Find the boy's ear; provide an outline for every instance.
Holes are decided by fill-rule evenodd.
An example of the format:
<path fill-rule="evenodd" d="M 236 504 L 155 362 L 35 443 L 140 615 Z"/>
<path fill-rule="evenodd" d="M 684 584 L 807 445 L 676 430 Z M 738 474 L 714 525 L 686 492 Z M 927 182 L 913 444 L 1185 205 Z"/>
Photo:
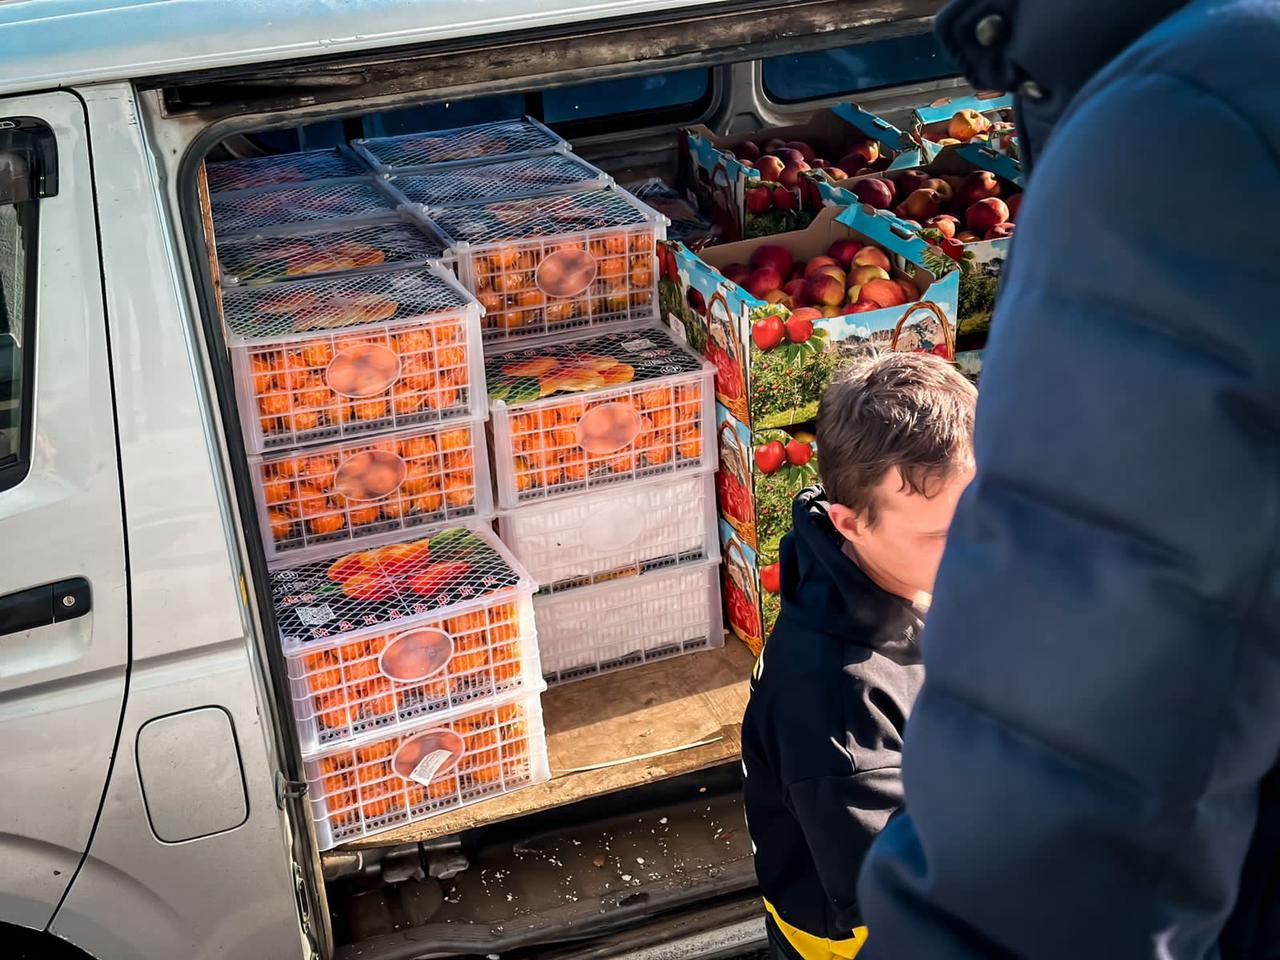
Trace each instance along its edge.
<path fill-rule="evenodd" d="M 861 514 L 844 505 L 832 503 L 828 505 L 828 515 L 836 529 L 844 538 L 855 544 L 861 540 L 866 528 L 865 520 Z"/>

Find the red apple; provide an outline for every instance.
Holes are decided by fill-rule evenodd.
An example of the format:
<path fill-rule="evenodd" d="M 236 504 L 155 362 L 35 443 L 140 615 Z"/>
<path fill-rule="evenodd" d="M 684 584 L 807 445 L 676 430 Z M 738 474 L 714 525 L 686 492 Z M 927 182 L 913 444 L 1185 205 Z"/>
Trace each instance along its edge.
<path fill-rule="evenodd" d="M 992 226 L 984 235 L 984 240 L 994 240 L 1012 236 L 1014 234 L 1015 224 L 1010 222 L 1003 222 Z"/>
<path fill-rule="evenodd" d="M 878 266 L 887 272 L 891 267 L 888 255 L 880 248 L 872 245 L 868 245 L 863 247 L 855 254 L 852 263 L 859 266 L 870 265 Z"/>
<path fill-rule="evenodd" d="M 790 274 L 794 265 L 794 260 L 791 253 L 787 248 L 777 244 L 764 244 L 757 248 L 751 255 L 749 259 L 749 266 L 754 270 L 764 267 L 771 267 L 784 277 Z"/>
<path fill-rule="evenodd" d="M 1009 218 L 1009 210 L 1005 203 L 997 198 L 986 198 L 975 203 L 967 208 L 965 218 L 967 227 L 976 233 L 982 234 L 997 224 L 1006 222 Z"/>
<path fill-rule="evenodd" d="M 959 220 L 955 217 L 947 214 L 943 214 L 926 220 L 924 225 L 938 230 L 944 238 L 954 237 L 959 225 Z"/>
<path fill-rule="evenodd" d="M 807 282 L 803 279 L 794 279 L 787 282 L 783 288 L 783 292 L 797 302 L 801 302 L 803 298 L 803 292 Z"/>
<path fill-rule="evenodd" d="M 889 209 L 892 204 L 894 193 L 889 181 L 879 178 L 870 178 L 854 182 L 851 189 L 860 202 L 867 204 L 877 209 Z"/>
<path fill-rule="evenodd" d="M 806 283 L 804 299 L 818 307 L 839 305 L 845 298 L 845 287 L 843 282 L 828 274 L 817 274 L 809 279 Z"/>
<path fill-rule="evenodd" d="M 947 180 L 940 177 L 934 177 L 926 181 L 922 188 L 935 190 L 942 199 L 944 205 L 951 202 L 954 198 L 955 194 L 952 184 Z"/>
<path fill-rule="evenodd" d="M 802 141 L 793 141 L 786 143 L 784 148 L 788 148 L 800 153 L 802 158 L 805 162 L 812 163 L 816 157 L 816 153 L 814 149 L 809 143 Z"/>
<path fill-rule="evenodd" d="M 944 238 L 941 244 L 941 248 L 943 252 L 954 260 L 959 261 L 962 259 L 963 253 L 964 242 L 957 237 L 951 238 Z"/>
<path fill-rule="evenodd" d="M 849 275 L 848 279 L 850 284 L 862 285 L 874 279 L 890 279 L 890 272 L 877 264 L 855 265 Z"/>
<path fill-rule="evenodd" d="M 761 145 L 762 153 L 767 154 L 775 153 L 779 149 L 785 147 L 785 141 L 775 137 L 768 140 Z"/>
<path fill-rule="evenodd" d="M 871 311 L 880 309 L 879 305 L 873 302 L 861 300 L 849 307 L 846 312 L 851 313 L 858 313 Z"/>
<path fill-rule="evenodd" d="M 873 303 L 880 307 L 888 307 L 899 306 L 906 302 L 902 289 L 892 280 L 874 279 L 861 286 L 859 301 Z"/>
<path fill-rule="evenodd" d="M 815 256 L 808 261 L 805 265 L 804 272 L 805 277 L 807 278 L 812 276 L 825 266 L 839 266 L 839 262 L 834 258 L 830 256 Z"/>
<path fill-rule="evenodd" d="M 744 286 L 748 293 L 761 300 L 769 293 L 781 288 L 783 281 L 782 275 L 775 269 L 771 267 L 762 267 L 753 272 Z"/>
<path fill-rule="evenodd" d="M 815 170 L 825 170 L 830 167 L 830 163 L 826 160 L 822 158 L 815 158 L 809 161 L 811 168 Z"/>
<path fill-rule="evenodd" d="M 877 142 L 869 139 L 865 139 L 850 145 L 838 166 L 849 169 L 870 165 L 876 161 L 880 155 L 879 146 Z"/>
<path fill-rule="evenodd" d="M 991 127 L 991 121 L 974 109 L 961 109 L 954 114 L 948 124 L 948 136 L 962 142 L 967 142 L 979 134 L 986 133 Z"/>
<path fill-rule="evenodd" d="M 728 280 L 740 286 L 745 284 L 748 280 L 752 272 L 750 268 L 742 264 L 736 263 L 727 266 L 722 272 L 724 277 Z"/>
<path fill-rule="evenodd" d="M 785 446 L 785 451 L 789 464 L 801 466 L 809 462 L 812 457 L 813 449 L 811 445 L 797 439 L 792 439 Z"/>
<path fill-rule="evenodd" d="M 776 562 L 760 568 L 760 581 L 762 589 L 766 592 L 772 594 L 778 594 L 780 591 L 780 564 Z"/>
<path fill-rule="evenodd" d="M 798 317 L 794 315 L 784 322 L 787 338 L 790 342 L 800 344 L 808 341 L 812 335 L 814 327 L 813 320 L 807 317 Z"/>
<path fill-rule="evenodd" d="M 773 204 L 772 192 L 768 187 L 762 186 L 748 188 L 745 193 L 746 205 L 748 212 L 755 214 L 763 213 L 772 208 Z"/>
<path fill-rule="evenodd" d="M 754 449 L 754 459 L 757 467 L 765 474 L 772 474 L 782 467 L 786 460 L 786 453 L 784 445 L 779 441 L 773 440 Z"/>
<path fill-rule="evenodd" d="M 772 203 L 777 209 L 784 210 L 791 210 L 795 209 L 799 206 L 799 202 L 798 198 L 793 190 L 785 186 L 779 186 L 774 188 L 771 195 Z"/>
<path fill-rule="evenodd" d="M 908 195 L 915 190 L 920 188 L 932 177 L 927 172 L 917 169 L 910 169 L 898 173 L 894 179 L 897 189 L 897 195 L 904 196 Z"/>
<path fill-rule="evenodd" d="M 802 172 L 810 169 L 808 162 L 800 161 L 795 163 L 788 163 L 778 178 L 778 182 L 784 186 L 790 188 L 794 188 L 798 187 L 801 173 Z"/>
<path fill-rule="evenodd" d="M 1005 200 L 1009 213 L 1009 221 L 1014 222 L 1018 221 L 1018 215 L 1023 195 L 1022 193 L 1016 193 L 1009 197 Z"/>
<path fill-rule="evenodd" d="M 903 278 L 896 278 L 893 282 L 898 285 L 904 296 L 904 303 L 909 303 L 919 299 L 920 293 L 911 282 Z"/>
<path fill-rule="evenodd" d="M 959 206 L 966 208 L 981 200 L 1000 196 L 1001 190 L 999 183 L 995 175 L 988 171 L 974 171 L 964 178 L 961 186 L 956 195 L 957 202 Z"/>
<path fill-rule="evenodd" d="M 754 343 L 760 350 L 769 350 L 779 345 L 783 340 L 785 333 L 785 328 L 781 317 L 775 314 L 771 314 L 758 320 L 752 325 L 751 336 Z"/>
<path fill-rule="evenodd" d="M 849 269 L 857 252 L 861 248 L 861 244 L 851 239 L 846 238 L 834 241 L 828 249 L 827 256 L 839 263 L 845 270 Z"/>
<path fill-rule="evenodd" d="M 774 305 L 782 304 L 789 299 L 782 289 L 770 290 L 762 299 L 767 303 Z"/>
<path fill-rule="evenodd" d="M 847 180 L 849 176 L 844 169 L 837 167 L 827 167 L 826 172 L 829 180 L 836 182 Z"/>
<path fill-rule="evenodd" d="M 927 188 L 919 188 L 911 192 L 897 209 L 899 216 L 922 221 L 937 215 L 941 212 L 942 199 L 935 189 Z"/>
<path fill-rule="evenodd" d="M 733 146 L 731 151 L 737 159 L 746 162 L 753 162 L 758 160 L 761 156 L 761 151 L 758 145 L 753 142 L 748 140 L 744 140 Z"/>
<path fill-rule="evenodd" d="M 785 168 L 784 162 L 776 156 L 770 155 L 764 155 L 757 161 L 756 168 L 762 180 L 776 183 Z"/>

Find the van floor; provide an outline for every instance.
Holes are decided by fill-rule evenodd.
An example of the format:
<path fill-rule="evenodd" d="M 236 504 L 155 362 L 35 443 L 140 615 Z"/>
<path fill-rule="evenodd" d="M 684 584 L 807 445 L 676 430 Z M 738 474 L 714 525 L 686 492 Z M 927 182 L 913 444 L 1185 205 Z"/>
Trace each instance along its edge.
<path fill-rule="evenodd" d="M 425 841 L 703 769 L 734 760 L 740 755 L 741 720 L 747 699 L 753 656 L 745 646 L 730 636 L 723 648 L 668 659 L 553 687 L 542 698 L 552 780 L 371 837 L 349 842 L 342 849 L 380 847 Z"/>

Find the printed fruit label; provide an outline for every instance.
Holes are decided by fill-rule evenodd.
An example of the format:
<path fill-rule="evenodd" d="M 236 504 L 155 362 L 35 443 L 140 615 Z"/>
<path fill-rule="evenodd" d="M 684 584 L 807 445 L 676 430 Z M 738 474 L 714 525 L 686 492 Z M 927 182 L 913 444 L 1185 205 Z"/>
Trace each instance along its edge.
<path fill-rule="evenodd" d="M 580 532 L 583 544 L 599 553 L 608 554 L 622 550 L 634 543 L 646 529 L 644 513 L 638 504 L 624 502 L 601 503 L 592 509 Z"/>
<path fill-rule="evenodd" d="M 536 284 L 541 291 L 553 298 L 568 298 L 581 294 L 595 281 L 598 268 L 595 258 L 583 249 L 561 249 L 543 258 L 536 271 Z"/>
<path fill-rule="evenodd" d="M 324 376 L 325 383 L 336 393 L 347 398 L 365 398 L 384 394 L 400 378 L 401 362 L 399 356 L 388 347 L 377 344 L 354 344 L 337 353 L 326 369 Z"/>
<path fill-rule="evenodd" d="M 428 785 L 432 778 L 446 772 L 456 765 L 466 747 L 461 736 L 448 729 L 437 729 L 427 731 L 403 742 L 392 759 L 392 768 L 402 778 Z"/>
<path fill-rule="evenodd" d="M 443 670 L 453 656 L 454 648 L 452 637 L 443 631 L 431 628 L 405 632 L 392 640 L 382 651 L 379 658 L 379 669 L 383 675 L 393 680 L 410 683 L 423 681 Z"/>
<path fill-rule="evenodd" d="M 366 501 L 382 499 L 399 489 L 406 476 L 407 467 L 403 459 L 393 452 L 373 450 L 359 453 L 343 461 L 337 468 L 334 478 L 334 491 L 349 500 Z"/>
<path fill-rule="evenodd" d="M 631 445 L 642 430 L 642 418 L 636 407 L 629 403 L 618 402 L 602 404 L 586 412 L 579 420 L 576 427 L 578 444 L 590 455 L 597 456 L 611 454 Z"/>

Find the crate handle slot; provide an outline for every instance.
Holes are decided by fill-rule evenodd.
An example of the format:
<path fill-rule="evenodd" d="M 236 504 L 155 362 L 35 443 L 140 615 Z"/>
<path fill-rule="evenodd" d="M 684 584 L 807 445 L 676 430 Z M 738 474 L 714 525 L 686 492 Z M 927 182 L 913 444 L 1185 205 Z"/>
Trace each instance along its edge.
<path fill-rule="evenodd" d="M 578 421 L 576 427 L 577 442 L 588 455 L 596 456 L 612 454 L 633 444 L 643 429 L 643 419 L 638 409 L 630 402 L 614 402 L 599 405 L 587 411 Z"/>
<path fill-rule="evenodd" d="M 407 475 L 407 466 L 403 458 L 392 452 L 380 450 L 371 450 L 358 453 L 342 461 L 334 473 L 333 491 L 351 501 L 371 501 L 384 499 L 399 490 Z"/>
<path fill-rule="evenodd" d="M 346 398 L 357 399 L 379 396 L 387 392 L 399 379 L 401 372 L 401 358 L 387 346 L 369 343 L 359 343 L 348 346 L 337 352 L 325 371 L 324 382 L 335 393 Z"/>
<path fill-rule="evenodd" d="M 454 640 L 449 634 L 437 628 L 421 628 L 402 633 L 385 646 L 380 654 L 378 664 L 381 674 L 394 681 L 410 683 L 422 682 L 441 672 L 453 657 L 455 650 Z"/>
<path fill-rule="evenodd" d="M 465 746 L 463 738 L 453 731 L 442 728 L 427 731 L 403 742 L 397 750 L 392 760 L 392 767 L 396 774 L 402 778 L 425 786 L 454 769 L 461 758 Z"/>

